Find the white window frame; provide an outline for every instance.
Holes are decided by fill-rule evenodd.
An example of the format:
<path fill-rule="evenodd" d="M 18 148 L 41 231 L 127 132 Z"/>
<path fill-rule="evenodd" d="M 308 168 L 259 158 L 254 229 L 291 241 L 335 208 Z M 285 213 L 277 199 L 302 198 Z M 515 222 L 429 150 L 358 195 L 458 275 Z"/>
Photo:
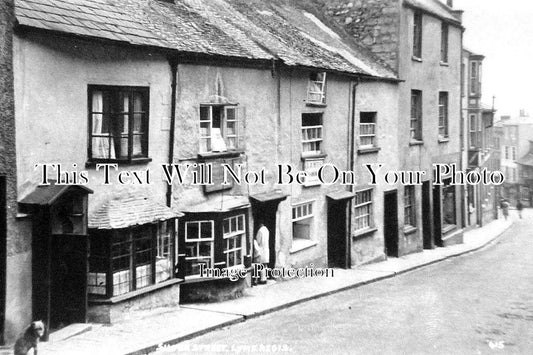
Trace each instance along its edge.
<path fill-rule="evenodd" d="M 323 113 L 303 113 L 301 119 L 302 127 L 301 125 L 302 137 L 302 156 L 311 156 L 323 153 L 322 152 L 323 134 Z M 303 125 L 303 115 L 307 114 L 313 114 L 320 115 L 320 119 L 322 124 L 318 125 L 306 126 Z"/>
<path fill-rule="evenodd" d="M 415 185 L 405 185 L 404 188 L 404 225 L 406 228 L 410 227 L 415 228 L 417 227 L 416 208 L 416 192 Z M 409 214 L 407 213 L 409 210 Z"/>
<path fill-rule="evenodd" d="M 354 231 L 356 233 L 370 229 L 374 227 L 373 204 L 373 189 L 365 189 L 363 190 L 356 191 L 354 199 Z M 364 195 L 366 193 L 370 194 L 368 200 L 364 199 Z M 364 221 L 361 223 L 358 221 Z"/>
<path fill-rule="evenodd" d="M 310 228 L 308 238 L 301 238 L 295 237 L 293 232 L 293 240 L 298 239 L 312 240 L 313 229 L 314 213 L 315 208 L 314 205 L 314 201 L 306 201 L 293 205 L 291 210 L 292 214 L 291 223 L 294 227 L 294 223 L 310 220 L 309 221 Z"/>
<path fill-rule="evenodd" d="M 359 147 L 364 149 L 365 148 L 372 148 L 377 147 L 377 112 L 373 111 L 366 111 L 360 112 L 359 125 L 360 125 L 359 130 Z M 365 122 L 361 122 L 362 116 L 364 114 L 373 114 L 373 122 L 371 123 Z"/>
<path fill-rule="evenodd" d="M 307 103 L 323 105 L 326 103 L 326 72 L 321 72 L 317 73 L 311 73 L 308 84 L 307 97 Z M 312 80 L 314 75 L 322 77 L 322 80 Z"/>
<path fill-rule="evenodd" d="M 206 267 L 214 267 L 214 228 L 214 220 L 195 220 L 191 221 L 184 222 L 185 224 L 184 235 L 185 233 L 185 244 L 190 243 L 188 244 L 196 243 L 198 252 L 199 252 L 200 248 L 199 249 L 200 243 L 206 242 L 210 242 L 210 249 L 211 253 L 210 257 L 196 255 L 196 256 L 185 256 L 185 263 L 189 260 L 209 260 L 209 265 Z M 209 223 L 211 226 L 211 238 L 200 238 L 201 230 L 201 223 Z M 198 224 L 198 234 L 196 238 L 189 237 L 187 231 L 188 231 L 187 226 L 190 224 Z M 200 274 L 192 274 L 190 275 L 186 275 L 186 277 L 200 277 Z"/>
<path fill-rule="evenodd" d="M 448 92 L 443 91 L 439 93 L 439 97 L 438 101 L 439 109 L 439 128 L 438 126 L 439 134 L 439 139 L 445 139 L 449 138 L 449 119 L 448 115 L 449 109 L 449 96 Z"/>
<path fill-rule="evenodd" d="M 240 214 L 235 216 L 224 218 L 222 223 L 223 227 L 223 238 L 225 242 L 223 253 L 226 259 L 226 268 L 235 268 L 244 267 L 244 260 L 245 248 L 244 248 L 246 232 L 246 219 L 244 214 Z M 237 260 L 236 255 L 239 250 L 241 255 L 240 262 L 230 266 L 229 260 L 230 254 L 234 254 L 234 260 Z M 240 238 L 240 247 L 236 247 L 236 243 L 235 243 L 238 238 Z M 233 231 L 232 224 L 233 219 L 235 222 L 236 229 Z M 234 240 L 233 248 L 230 248 L 230 240 Z M 226 232 L 226 221 L 228 221 L 229 228 Z M 239 220 L 241 220 L 242 225 L 242 229 L 239 228 Z"/>
<path fill-rule="evenodd" d="M 216 105 L 206 104 L 204 105 L 200 105 L 199 112 L 199 150 L 201 153 L 220 152 L 235 150 L 240 148 L 239 139 L 242 132 L 240 132 L 240 115 L 239 106 L 235 105 Z M 215 107 L 221 109 L 220 127 L 213 127 L 213 110 Z M 214 133 L 214 129 L 220 129 L 220 133 L 221 137 L 219 139 Z M 207 117 L 202 117 L 203 108 L 208 110 Z M 228 119 L 230 111 L 233 111 L 233 119 Z M 232 134 L 230 128 L 229 129 L 231 123 L 234 128 Z M 207 129 L 207 134 L 203 134 L 203 129 Z M 205 140 L 205 144 L 201 143 Z"/>

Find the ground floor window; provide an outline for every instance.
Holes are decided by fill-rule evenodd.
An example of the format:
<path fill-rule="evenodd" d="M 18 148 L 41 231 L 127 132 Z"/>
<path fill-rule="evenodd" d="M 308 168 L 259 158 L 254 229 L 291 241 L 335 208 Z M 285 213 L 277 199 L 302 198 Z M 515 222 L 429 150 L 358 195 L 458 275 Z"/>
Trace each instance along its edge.
<path fill-rule="evenodd" d="M 364 230 L 373 227 L 373 219 L 372 196 L 372 189 L 357 191 L 355 197 L 354 218 L 354 222 L 355 232 L 363 231 Z"/>
<path fill-rule="evenodd" d="M 185 268 L 182 275 L 187 278 L 201 277 L 201 269 L 245 267 L 245 257 L 249 249 L 247 246 L 247 229 L 248 222 L 246 210 L 228 212 L 198 213 L 188 213 L 183 219 L 183 223 L 180 224 L 180 243 L 183 243 L 185 263 Z"/>
<path fill-rule="evenodd" d="M 174 220 L 165 221 L 127 228 L 103 230 L 99 229 L 91 230 L 89 237 L 90 243 L 90 248 L 88 282 L 88 293 L 93 295 L 109 297 L 117 296 L 171 279 L 173 275 L 174 255 Z"/>
<path fill-rule="evenodd" d="M 457 224 L 456 217 L 456 204 L 455 206 L 456 197 L 455 186 L 450 184 L 450 179 L 444 181 L 444 185 L 442 193 L 442 206 L 443 216 L 442 229 L 446 230 L 456 225 Z"/>
<path fill-rule="evenodd" d="M 404 187 L 404 221 L 405 227 L 416 227 L 416 220 L 415 197 L 415 186 L 409 185 Z"/>
<path fill-rule="evenodd" d="M 303 239 L 310 240 L 312 235 L 313 217 L 314 216 L 313 209 L 313 202 L 308 202 L 296 205 L 292 207 L 292 219 L 293 239 Z"/>

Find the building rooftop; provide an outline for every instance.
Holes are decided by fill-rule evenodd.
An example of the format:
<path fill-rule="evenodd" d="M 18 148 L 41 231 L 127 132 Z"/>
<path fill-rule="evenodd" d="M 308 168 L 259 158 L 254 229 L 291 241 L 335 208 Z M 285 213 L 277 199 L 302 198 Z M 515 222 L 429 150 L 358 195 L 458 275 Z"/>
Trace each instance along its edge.
<path fill-rule="evenodd" d="M 276 59 L 289 66 L 300 66 L 350 74 L 396 79 L 395 73 L 369 52 L 344 40 L 334 31 L 311 14 L 284 0 L 273 0 L 266 2 L 255 0 L 177 0 L 173 3 L 159 0 L 16 0 L 16 16 L 19 25 L 42 30 L 114 41 L 140 46 L 147 46 L 189 54 L 199 54 L 216 57 L 226 57 L 268 61 Z"/>

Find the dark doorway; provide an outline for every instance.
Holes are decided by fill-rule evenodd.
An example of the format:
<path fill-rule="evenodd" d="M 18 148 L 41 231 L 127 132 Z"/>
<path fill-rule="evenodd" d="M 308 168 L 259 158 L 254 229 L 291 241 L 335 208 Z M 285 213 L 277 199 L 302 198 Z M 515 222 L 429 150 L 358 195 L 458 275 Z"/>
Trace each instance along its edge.
<path fill-rule="evenodd" d="M 399 257 L 399 250 L 398 241 L 399 237 L 398 226 L 398 203 L 397 190 L 394 190 L 385 192 L 384 197 L 384 223 L 385 245 L 385 252 L 387 256 L 395 257 Z"/>
<path fill-rule="evenodd" d="M 252 237 L 255 238 L 261 224 L 262 224 L 269 230 L 269 262 L 268 266 L 271 268 L 275 268 L 276 258 L 276 242 L 277 234 L 276 236 L 277 227 L 276 222 L 277 218 L 276 217 L 279 203 L 286 198 L 286 195 L 280 195 L 278 194 L 274 195 L 272 199 L 266 199 L 267 194 L 262 194 L 256 198 L 252 197 L 252 211 L 254 222 L 254 232 Z"/>
<path fill-rule="evenodd" d="M 87 284 L 86 280 L 87 276 L 88 247 L 87 236 L 53 235 L 51 243 L 51 294 L 50 325 L 51 329 L 59 329 L 67 325 L 74 323 L 86 323 L 87 296 Z"/>
<path fill-rule="evenodd" d="M 433 237 L 433 225 L 431 203 L 431 181 L 424 181 L 422 185 L 422 213 L 423 235 L 423 247 L 426 249 L 432 249 L 435 247 Z"/>
<path fill-rule="evenodd" d="M 6 205 L 7 201 L 6 192 L 6 180 L 5 176 L 0 176 L 0 345 L 4 345 L 4 331 L 5 317 L 6 295 L 6 262 L 7 224 Z"/>
<path fill-rule="evenodd" d="M 347 225 L 347 200 L 333 201 L 335 200 L 328 200 L 327 223 L 327 227 L 328 233 L 327 237 L 328 255 L 328 267 L 350 268 L 348 248 L 349 246 L 349 237 Z"/>
<path fill-rule="evenodd" d="M 434 242 L 436 246 L 442 246 L 442 233 L 441 210 L 441 187 L 437 185 L 433 187 L 433 208 Z"/>

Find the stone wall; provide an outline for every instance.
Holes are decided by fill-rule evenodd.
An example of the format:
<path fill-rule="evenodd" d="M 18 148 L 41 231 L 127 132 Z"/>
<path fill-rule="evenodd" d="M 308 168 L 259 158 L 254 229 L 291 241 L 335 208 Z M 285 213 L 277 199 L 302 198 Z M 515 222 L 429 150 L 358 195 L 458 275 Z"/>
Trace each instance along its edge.
<path fill-rule="evenodd" d="M 365 46 L 394 69 L 397 71 L 399 20 L 400 6 L 398 0 L 334 0 L 325 2 L 323 10 L 327 16 L 343 27 L 356 41 Z"/>

